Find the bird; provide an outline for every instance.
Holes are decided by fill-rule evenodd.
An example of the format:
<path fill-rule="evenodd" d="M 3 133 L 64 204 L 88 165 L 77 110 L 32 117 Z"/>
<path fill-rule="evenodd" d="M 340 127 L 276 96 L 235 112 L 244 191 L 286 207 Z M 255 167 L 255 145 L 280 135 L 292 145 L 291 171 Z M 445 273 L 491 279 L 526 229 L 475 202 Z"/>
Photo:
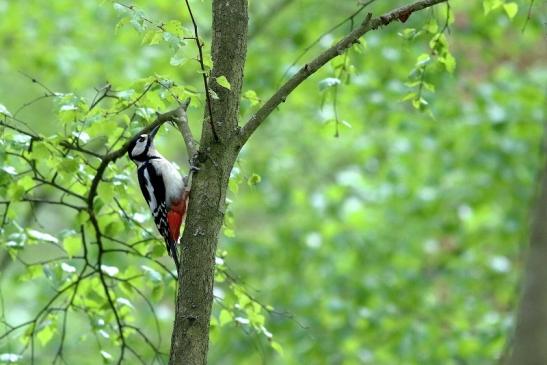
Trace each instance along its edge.
<path fill-rule="evenodd" d="M 165 242 L 168 254 L 173 258 L 178 273 L 180 263 L 178 258 L 177 247 L 180 236 L 180 229 L 186 215 L 190 190 L 189 177 L 182 177 L 175 165 L 160 154 L 154 146 L 154 138 L 160 127 L 159 125 L 151 130 L 149 134 L 141 134 L 130 141 L 128 147 L 129 158 L 137 165 L 137 175 L 141 191 L 150 209 L 157 228 Z M 191 169 L 189 175 L 191 180 L 191 173 L 195 170 Z"/>

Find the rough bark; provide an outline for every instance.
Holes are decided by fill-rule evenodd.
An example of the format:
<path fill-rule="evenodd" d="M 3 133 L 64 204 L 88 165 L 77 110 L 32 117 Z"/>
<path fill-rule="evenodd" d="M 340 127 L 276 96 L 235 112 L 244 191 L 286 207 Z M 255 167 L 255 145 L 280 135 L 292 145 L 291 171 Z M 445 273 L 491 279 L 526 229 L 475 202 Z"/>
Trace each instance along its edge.
<path fill-rule="evenodd" d="M 508 365 L 542 365 L 547 364 L 547 237 L 547 164 L 544 169 L 539 195 L 533 217 L 532 231 L 531 233 L 521 300 L 517 316 L 512 352 L 509 358 Z"/>
<path fill-rule="evenodd" d="M 185 229 L 182 238 L 182 256 L 174 326 L 169 364 L 200 365 L 207 363 L 210 317 L 213 300 L 213 292 L 215 257 L 218 235 L 223 223 L 226 191 L 231 170 L 241 147 L 236 136 L 238 132 L 237 122 L 246 51 L 248 17 L 246 0 L 214 0 L 213 5 L 213 29 L 212 54 L 214 66 L 209 87 L 220 97 L 212 102 L 213 120 L 220 141 L 215 143 L 208 120 L 209 116 L 206 108 L 199 153 L 200 171 L 194 177 Z M 231 89 L 225 89 L 212 80 L 219 76 L 225 76 L 231 84 Z"/>

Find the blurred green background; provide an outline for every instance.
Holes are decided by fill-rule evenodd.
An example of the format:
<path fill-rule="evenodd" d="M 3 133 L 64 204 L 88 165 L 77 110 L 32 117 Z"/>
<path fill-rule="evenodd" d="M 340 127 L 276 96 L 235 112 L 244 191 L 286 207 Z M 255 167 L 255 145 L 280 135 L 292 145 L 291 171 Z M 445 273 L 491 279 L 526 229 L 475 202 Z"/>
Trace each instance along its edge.
<path fill-rule="evenodd" d="M 439 29 L 445 23 L 446 5 L 413 14 L 406 24 L 396 23 L 366 35 L 361 45 L 325 67 L 290 95 L 244 148 L 231 177 L 229 212 L 218 252 L 237 284 L 217 283 L 209 358 L 212 364 L 492 364 L 501 356 L 513 323 L 522 266 L 522 248 L 527 242 L 529 215 L 542 156 L 543 126 L 545 118 L 546 53 L 540 3 L 523 31 L 529 1 L 516 1 L 518 11 L 514 18 L 504 6 L 485 14 L 483 2 L 450 0 L 454 20 L 444 34 L 457 66 L 452 74 L 435 61 L 424 70 L 422 97 L 428 103 L 417 109 L 402 99 L 415 89 L 417 58 L 430 52 L 429 42 L 435 32 L 406 36 L 437 20 Z M 0 103 L 12 112 L 45 92 L 23 74 L 28 74 L 56 92 L 77 94 L 89 101 L 108 80 L 116 91 L 129 88 L 136 80 L 158 74 L 196 91 L 189 117 L 197 134 L 203 109 L 201 82 L 192 41 L 177 54 L 165 43 L 143 45 L 143 34 L 122 19 L 129 14 L 109 1 L 0 1 Z M 263 101 L 278 87 L 291 63 L 318 37 L 358 9 L 356 1 L 267 0 L 250 2 L 250 35 L 241 110 L 242 122 L 256 110 L 253 91 Z M 9 228 L 3 229 L 0 243 L 2 318 L 13 325 L 31 319 L 53 294 L 53 284 L 42 271 L 29 275 L 29 268 L 7 254 Z M 116 354 L 115 332 L 107 337 L 83 315 L 71 313 L 64 351 L 66 363 L 93 364 L 111 361 L 98 351 Z M 32 213 L 27 204 L 15 204 L 9 219 L 54 235 L 70 226 L 76 218 L 73 211 L 42 206 Z M 174 283 L 165 274 L 160 283 L 142 282 L 158 313 L 162 351 L 168 352 L 173 318 Z M 33 129 L 48 136 L 63 133 L 55 104 L 49 97 L 24 108 L 18 115 Z M 189 29 L 189 18 L 181 0 L 134 1 L 146 18 L 158 24 L 178 19 Z M 160 152 L 185 168 L 182 139 L 174 129 L 167 127 L 158 141 Z M 140 212 L 147 214 L 131 165 L 125 157 L 117 165 L 131 176 L 124 198 Z M 154 319 L 142 298 L 129 296 L 135 325 L 154 334 Z M 37 364 L 50 364 L 59 343 L 60 323 L 52 328 L 51 340 L 36 343 Z M 191 1 L 204 41 L 210 45 L 210 1 Z M 296 65 L 300 66 L 351 29 L 350 21 L 323 37 Z M 37 243 L 17 252 L 26 262 L 53 255 L 51 246 Z M 18 335 L 0 340 L 0 354 L 17 353 L 23 345 Z M 129 256 L 120 256 L 107 263 L 122 270 L 142 264 Z M 390 0 L 371 5 L 375 15 L 406 2 Z M 237 317 L 241 314 L 264 316 L 264 330 Z M 245 312 L 250 297 L 265 306 Z M 341 84 L 325 88 L 325 79 L 339 77 Z M 151 295 L 156 285 L 166 286 L 166 293 Z M 150 363 L 153 355 L 144 351 L 143 358 Z M 341 78 L 339 62 L 347 66 Z M 18 362 L 28 363 L 28 352 Z M 149 218 L 144 224 L 153 231 Z M 0 323 L 0 334 L 8 327 Z M 364 13 L 354 18 L 357 25 Z"/>

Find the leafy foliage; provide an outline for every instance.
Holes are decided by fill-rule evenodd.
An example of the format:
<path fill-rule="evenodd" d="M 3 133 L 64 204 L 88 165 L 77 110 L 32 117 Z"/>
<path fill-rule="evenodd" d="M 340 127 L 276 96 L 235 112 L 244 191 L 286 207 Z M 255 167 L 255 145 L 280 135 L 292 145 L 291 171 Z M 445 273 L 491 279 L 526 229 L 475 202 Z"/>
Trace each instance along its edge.
<path fill-rule="evenodd" d="M 451 1 L 394 27 L 371 33 L 296 90 L 244 149 L 230 180 L 230 201 L 217 260 L 214 313 L 211 325 L 211 363 L 273 363 L 418 364 L 459 363 L 488 364 L 501 355 L 511 324 L 520 262 L 519 249 L 527 234 L 527 214 L 540 158 L 544 98 L 540 91 L 547 81 L 543 56 L 536 46 L 543 29 L 532 17 L 524 33 L 519 30 L 525 16 L 515 1 L 487 0 L 480 2 Z M 200 63 L 192 23 L 179 2 L 160 0 L 145 7 L 118 2 L 84 2 L 77 7 L 67 0 L 57 0 L 45 8 L 37 2 L 0 2 L 0 40 L 6 53 L 0 71 L 6 77 L 0 87 L 0 176 L 1 242 L 0 362 L 71 363 L 127 362 L 166 363 L 177 280 L 138 190 L 133 166 L 122 156 L 102 165 L 106 157 L 119 150 L 128 139 L 184 99 L 192 96 L 191 127 L 198 131 L 206 97 L 219 97 L 203 90 L 202 77 L 211 71 L 208 3 L 191 2 L 202 32 L 203 56 Z M 271 2 L 251 2 L 251 36 L 241 117 L 248 117 L 284 78 L 351 29 L 360 18 L 351 18 L 329 33 L 323 32 L 357 9 L 353 3 L 303 1 L 279 10 L 284 16 L 271 16 Z M 184 167 L 186 162 L 179 133 L 167 125 L 159 141 L 161 151 Z M 371 5 L 374 15 L 392 7 L 398 2 L 386 1 Z M 221 75 L 214 81 L 230 90 L 230 81 Z M 304 48 L 307 55 L 294 62 Z"/>

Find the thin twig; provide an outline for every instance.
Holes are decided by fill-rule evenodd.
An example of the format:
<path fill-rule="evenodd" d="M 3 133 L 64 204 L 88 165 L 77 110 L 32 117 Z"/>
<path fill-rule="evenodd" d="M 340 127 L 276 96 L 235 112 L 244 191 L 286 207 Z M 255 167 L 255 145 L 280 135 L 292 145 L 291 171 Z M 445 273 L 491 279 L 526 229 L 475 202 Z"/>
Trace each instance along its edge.
<path fill-rule="evenodd" d="M 28 78 L 33 83 L 37 84 L 43 89 L 51 96 L 55 96 L 58 95 L 54 92 L 48 87 L 40 81 L 32 76 L 22 71 L 19 71 L 19 73 Z"/>
<path fill-rule="evenodd" d="M 52 97 L 56 96 L 54 95 L 49 94 L 45 94 L 40 96 L 39 96 L 23 104 L 13 113 L 13 117 L 17 117 L 17 116 L 21 111 L 30 106 L 36 103 L 41 100 Z"/>
<path fill-rule="evenodd" d="M 88 109 L 88 112 L 95 108 L 103 99 L 109 96 L 108 94 L 112 87 L 111 83 L 107 83 L 107 84 L 99 89 Z"/>
<path fill-rule="evenodd" d="M 114 112 L 108 112 L 104 115 L 108 116 L 113 115 L 117 115 L 137 104 L 151 89 L 152 87 L 157 81 L 154 81 L 147 85 L 147 86 L 143 91 L 137 98 L 126 105 L 120 109 Z"/>
<path fill-rule="evenodd" d="M 203 46 L 200 40 L 198 30 L 197 24 L 194 17 L 188 0 L 185 0 L 186 6 L 188 10 L 193 26 L 196 44 L 198 49 L 198 55 L 199 53 L 198 61 L 200 65 L 202 77 L 206 95 L 206 100 L 209 117 L 209 123 L 212 131 L 213 137 L 215 142 L 219 142 L 219 138 L 215 128 L 213 117 L 212 106 L 207 76 L 205 69 L 203 54 L 202 48 Z"/>
<path fill-rule="evenodd" d="M 533 5 L 534 5 L 535 0 L 530 0 L 530 5 L 529 5 L 526 19 L 524 23 L 521 31 L 524 32 L 531 18 Z"/>
<path fill-rule="evenodd" d="M 23 130 L 19 128 L 5 122 L 1 121 L 0 122 L 0 126 L 3 126 L 7 128 L 15 131 L 25 135 L 29 137 L 34 140 L 42 140 L 42 137 L 38 136 L 34 134 Z M 12 119 L 17 121 L 18 120 L 14 118 L 10 118 Z"/>
<path fill-rule="evenodd" d="M 79 211 L 85 210 L 86 208 L 82 206 L 78 206 L 68 203 L 61 201 L 56 201 L 45 199 L 39 199 L 27 197 L 24 197 L 19 200 L 32 203 L 41 203 L 55 205 L 61 205 L 72 208 L 73 209 Z"/>

